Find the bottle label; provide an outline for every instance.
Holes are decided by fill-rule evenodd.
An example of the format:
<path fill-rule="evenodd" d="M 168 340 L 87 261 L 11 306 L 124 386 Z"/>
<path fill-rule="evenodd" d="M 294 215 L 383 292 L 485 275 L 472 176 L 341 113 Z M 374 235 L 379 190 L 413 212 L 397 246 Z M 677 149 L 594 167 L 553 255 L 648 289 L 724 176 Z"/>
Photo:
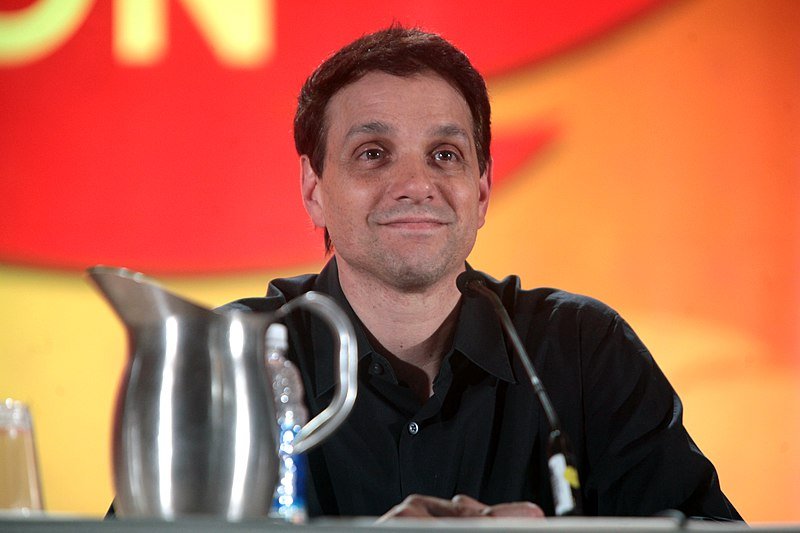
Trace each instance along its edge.
<path fill-rule="evenodd" d="M 293 441 L 301 428 L 282 417 L 280 426 L 281 442 L 279 449 L 279 479 L 275 491 L 274 498 L 270 515 L 290 523 L 303 524 L 307 522 L 307 514 L 305 500 L 305 480 L 307 465 L 305 456 L 293 454 Z"/>

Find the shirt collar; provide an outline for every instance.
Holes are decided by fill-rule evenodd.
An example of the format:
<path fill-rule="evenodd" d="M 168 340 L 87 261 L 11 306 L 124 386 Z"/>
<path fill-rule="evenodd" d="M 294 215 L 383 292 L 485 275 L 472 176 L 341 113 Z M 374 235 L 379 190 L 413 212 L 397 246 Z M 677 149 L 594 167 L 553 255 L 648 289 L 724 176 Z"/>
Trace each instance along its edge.
<path fill-rule="evenodd" d="M 485 298 L 462 298 L 454 341 L 454 349 L 461 353 L 474 364 L 488 373 L 498 378 L 512 383 L 516 383 L 509 358 L 502 329 L 491 305 Z M 345 297 L 339 281 L 337 264 L 335 258 L 331 258 L 316 279 L 313 289 L 331 296 L 351 320 L 356 334 L 359 361 L 373 351 L 360 320 Z M 326 354 L 322 356 L 316 356 L 315 372 L 316 396 L 319 397 L 334 387 L 334 358 L 332 336 L 327 327 L 320 320 L 312 320 L 311 325 L 311 337 L 314 354 Z"/>
<path fill-rule="evenodd" d="M 492 305 L 485 297 L 462 297 L 461 309 L 454 339 L 454 348 L 463 354 L 468 360 L 488 373 L 498 378 L 511 383 L 516 383 L 503 333 L 499 320 L 496 316 Z M 467 270 L 474 270 L 468 263 Z M 493 280 L 484 274 L 487 279 Z"/>
<path fill-rule="evenodd" d="M 373 351 L 364 331 L 364 326 L 350 305 L 343 292 L 338 277 L 338 268 L 335 258 L 331 258 L 318 276 L 314 284 L 313 290 L 327 294 L 336 302 L 345 313 L 351 322 L 355 331 L 358 350 L 358 360 L 360 361 L 368 354 Z M 334 365 L 334 360 L 338 355 L 334 353 L 333 339 L 332 334 L 328 327 L 319 320 L 311 320 L 311 338 L 316 369 L 315 374 L 316 393 L 317 398 L 333 388 L 335 380 Z"/>

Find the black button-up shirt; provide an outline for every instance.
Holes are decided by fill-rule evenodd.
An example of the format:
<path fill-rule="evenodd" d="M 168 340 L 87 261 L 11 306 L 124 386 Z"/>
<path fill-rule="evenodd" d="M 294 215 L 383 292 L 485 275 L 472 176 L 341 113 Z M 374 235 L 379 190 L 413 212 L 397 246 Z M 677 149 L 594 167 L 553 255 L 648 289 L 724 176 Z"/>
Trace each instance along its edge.
<path fill-rule="evenodd" d="M 359 391 L 353 410 L 343 427 L 309 455 L 308 505 L 310 515 L 381 515 L 413 493 L 449 498 L 461 492 L 489 504 L 527 500 L 539 504 L 548 515 L 554 513 L 548 475 L 546 450 L 549 427 L 524 371 L 510 350 L 489 303 L 477 297 L 462 300 L 452 348 L 445 358 L 433 385 L 433 394 L 422 406 L 412 390 L 398 380 L 389 362 L 371 347 L 362 325 L 341 291 L 335 259 L 319 274 L 272 281 L 266 298 L 247 298 L 225 307 L 261 311 L 274 309 L 298 295 L 313 289 L 334 297 L 356 326 L 359 354 Z M 682 406 L 676 394 L 634 332 L 615 312 L 596 300 L 551 289 L 521 290 L 516 276 L 488 284 L 504 301 L 576 452 L 586 515 L 647 515 L 675 508 L 689 515 L 741 519 L 720 490 L 714 467 L 697 449 L 682 425 Z M 326 327 L 316 318 L 297 311 L 286 322 L 290 332 L 290 357 L 302 372 L 310 414 L 318 414 L 330 401 L 334 385 L 333 345 Z"/>

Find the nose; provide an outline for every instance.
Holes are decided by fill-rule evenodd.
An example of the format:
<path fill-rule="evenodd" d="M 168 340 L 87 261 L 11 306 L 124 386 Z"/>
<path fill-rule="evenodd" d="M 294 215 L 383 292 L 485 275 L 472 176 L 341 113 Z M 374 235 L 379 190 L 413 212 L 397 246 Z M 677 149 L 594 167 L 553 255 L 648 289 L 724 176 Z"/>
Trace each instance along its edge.
<path fill-rule="evenodd" d="M 391 184 L 390 193 L 393 199 L 399 201 L 409 203 L 421 203 L 434 199 L 435 189 L 434 179 L 431 175 L 431 170 L 423 160 L 422 162 L 410 162 L 404 165 L 399 165 L 396 169 L 396 174 Z"/>

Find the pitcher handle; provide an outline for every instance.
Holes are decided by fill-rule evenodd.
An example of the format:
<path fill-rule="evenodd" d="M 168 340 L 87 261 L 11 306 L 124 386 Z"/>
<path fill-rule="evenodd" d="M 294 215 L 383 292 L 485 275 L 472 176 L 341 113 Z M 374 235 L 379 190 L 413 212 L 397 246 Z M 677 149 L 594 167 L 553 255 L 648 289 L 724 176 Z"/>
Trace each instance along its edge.
<path fill-rule="evenodd" d="M 348 416 L 354 404 L 357 392 L 358 362 L 358 352 L 355 332 L 349 319 L 332 298 L 321 293 L 310 291 L 284 304 L 276 313 L 276 318 L 282 318 L 298 308 L 304 308 L 321 316 L 333 333 L 335 344 L 338 349 L 338 356 L 335 360 L 335 372 L 338 376 L 332 401 L 322 412 L 305 424 L 293 441 L 293 452 L 297 454 L 305 453 L 319 444 L 335 431 Z"/>

